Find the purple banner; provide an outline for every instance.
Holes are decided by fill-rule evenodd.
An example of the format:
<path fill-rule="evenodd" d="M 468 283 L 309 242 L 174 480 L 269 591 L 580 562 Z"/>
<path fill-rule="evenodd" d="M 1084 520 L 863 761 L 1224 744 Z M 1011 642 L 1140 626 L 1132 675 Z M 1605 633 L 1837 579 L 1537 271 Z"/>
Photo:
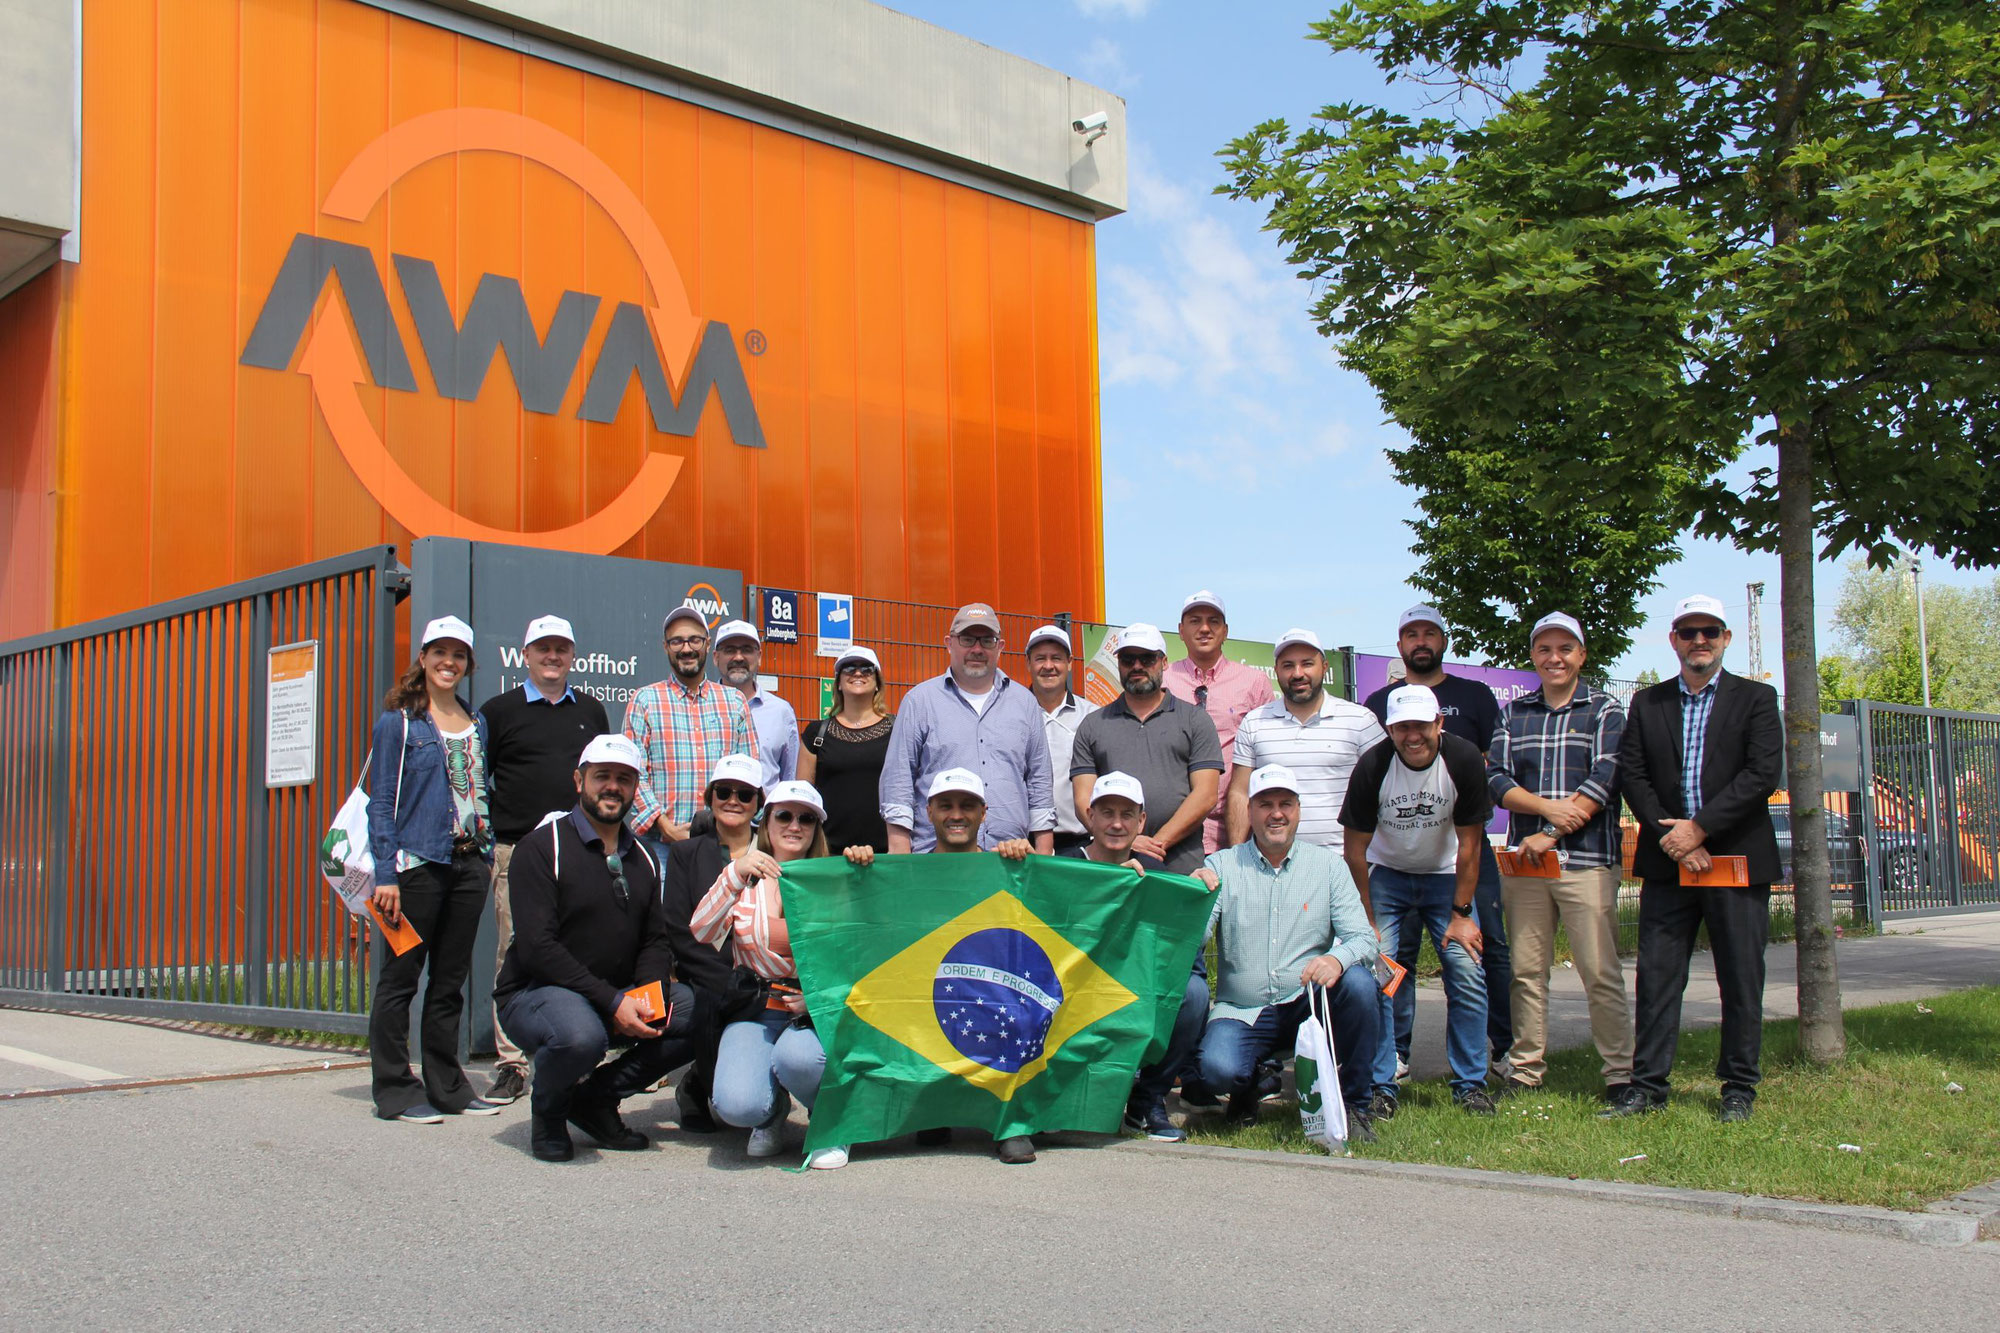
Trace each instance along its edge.
<path fill-rule="evenodd" d="M 1536 692 L 1540 687 L 1539 676 L 1533 671 L 1479 666 L 1447 661 L 1445 667 L 1447 674 L 1487 685 L 1502 707 L 1516 698 Z M 1400 658 L 1358 653 L 1354 655 L 1356 700 L 1363 700 L 1389 682 L 1389 670 L 1394 665 L 1400 680 L 1402 667 Z M 1496 806 L 1488 827 L 1489 834 L 1505 833 L 1510 814 Z"/>

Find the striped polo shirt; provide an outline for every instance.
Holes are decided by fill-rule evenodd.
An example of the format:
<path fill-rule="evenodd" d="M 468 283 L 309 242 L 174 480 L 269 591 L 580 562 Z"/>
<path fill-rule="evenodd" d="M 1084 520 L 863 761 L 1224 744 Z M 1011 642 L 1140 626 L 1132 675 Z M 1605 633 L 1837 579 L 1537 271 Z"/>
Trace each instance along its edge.
<path fill-rule="evenodd" d="M 1298 780 L 1301 812 L 1298 840 L 1339 849 L 1343 833 L 1338 817 L 1353 769 L 1362 754 L 1387 735 L 1370 709 L 1325 693 L 1318 713 L 1301 724 L 1280 698 L 1252 712 L 1243 721 L 1234 740 L 1233 765 L 1251 770 L 1275 763 L 1291 768 Z"/>

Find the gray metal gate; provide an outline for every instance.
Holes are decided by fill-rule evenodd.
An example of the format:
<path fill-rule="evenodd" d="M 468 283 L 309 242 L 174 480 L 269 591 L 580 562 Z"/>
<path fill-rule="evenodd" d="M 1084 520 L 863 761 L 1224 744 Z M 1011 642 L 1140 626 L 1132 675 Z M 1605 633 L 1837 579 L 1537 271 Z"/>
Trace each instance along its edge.
<path fill-rule="evenodd" d="M 0 644 L 0 1002 L 349 1033 L 367 1030 L 370 932 L 341 909 L 317 873 L 319 840 L 362 768 L 371 718 L 393 679 L 397 605 L 409 583 L 392 547 L 382 545 L 83 625 Z M 272 645 L 318 641 L 317 777 L 309 786 L 265 787 L 266 659 Z"/>
<path fill-rule="evenodd" d="M 1854 705 L 1861 731 L 1863 833 L 1868 855 L 1868 895 L 1873 919 L 2000 906 L 2000 716 L 1911 707 L 1863 700 Z"/>

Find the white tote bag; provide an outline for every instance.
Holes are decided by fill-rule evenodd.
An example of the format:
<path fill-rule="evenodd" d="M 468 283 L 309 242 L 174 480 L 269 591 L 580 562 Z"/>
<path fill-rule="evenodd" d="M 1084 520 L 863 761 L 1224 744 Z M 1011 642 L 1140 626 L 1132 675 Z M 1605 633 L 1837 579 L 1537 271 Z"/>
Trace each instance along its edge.
<path fill-rule="evenodd" d="M 339 810 L 321 842 L 320 867 L 322 875 L 350 914 L 363 920 L 369 917 L 369 901 L 375 889 L 375 873 L 368 827 L 366 779 L 372 763 L 372 748 L 362 767 L 362 775 Z M 399 753 L 395 805 L 399 811 L 402 759 Z M 404 749 L 407 750 L 408 720 L 406 714 L 403 724 Z"/>
<path fill-rule="evenodd" d="M 1304 1136 L 1334 1156 L 1346 1155 L 1348 1130 L 1346 1107 L 1340 1088 L 1337 1059 L 1332 1042 L 1325 989 L 1317 985 L 1307 985 L 1308 1014 L 1296 1033 L 1294 1074 Z"/>

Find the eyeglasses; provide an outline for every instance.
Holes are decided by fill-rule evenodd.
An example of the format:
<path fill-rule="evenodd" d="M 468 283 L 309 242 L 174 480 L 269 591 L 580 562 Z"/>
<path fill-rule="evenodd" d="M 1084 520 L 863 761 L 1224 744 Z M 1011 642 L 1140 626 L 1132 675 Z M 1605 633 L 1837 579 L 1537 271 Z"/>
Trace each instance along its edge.
<path fill-rule="evenodd" d="M 1726 629 L 1721 626 L 1692 626 L 1694 627 L 1676 628 L 1675 633 L 1682 642 L 1689 643 L 1695 642 L 1698 638 L 1713 641 L 1718 641 Z"/>
<path fill-rule="evenodd" d="M 711 786 L 711 798 L 717 801 L 733 801 L 746 804 L 755 804 L 762 793 L 755 788 L 722 783 Z"/>
<path fill-rule="evenodd" d="M 1195 700 L 1198 706 L 1205 707 L 1208 700 L 1209 688 L 1206 684 L 1197 686 L 1194 692 Z"/>
<path fill-rule="evenodd" d="M 810 812 L 801 812 L 782 809 L 772 812 L 770 817 L 775 823 L 788 825 L 795 824 L 809 828 L 817 826 L 820 821 L 818 816 Z"/>
<path fill-rule="evenodd" d="M 606 864 L 621 906 L 629 904 L 629 889 L 620 853 L 613 851 L 606 854 Z"/>
<path fill-rule="evenodd" d="M 666 639 L 665 644 L 670 649 L 682 649 L 700 647 L 707 643 L 707 636 L 679 636 Z"/>
<path fill-rule="evenodd" d="M 993 649 L 1000 641 L 996 636 L 985 634 L 961 633 L 955 636 L 955 640 L 961 647 L 969 649 Z"/>
<path fill-rule="evenodd" d="M 843 666 L 838 671 L 839 676 L 852 676 L 873 675 L 876 669 L 864 663 L 857 663 Z"/>

